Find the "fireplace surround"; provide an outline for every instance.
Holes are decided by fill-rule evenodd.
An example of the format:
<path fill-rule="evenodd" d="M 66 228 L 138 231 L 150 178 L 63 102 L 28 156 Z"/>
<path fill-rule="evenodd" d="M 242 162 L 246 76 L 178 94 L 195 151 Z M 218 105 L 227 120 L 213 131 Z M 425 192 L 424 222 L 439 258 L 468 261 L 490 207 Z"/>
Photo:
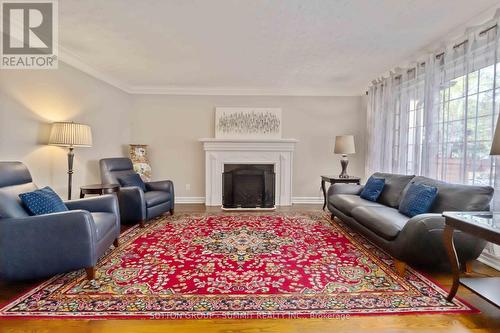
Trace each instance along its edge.
<path fill-rule="evenodd" d="M 297 140 L 293 139 L 232 139 L 210 138 L 204 138 L 198 140 L 203 143 L 203 148 L 205 152 L 205 204 L 208 206 L 222 206 L 223 192 L 223 176 L 225 164 L 255 164 L 260 165 L 265 164 L 272 165 L 275 175 L 275 206 L 288 206 L 292 204 L 292 190 L 293 156 Z"/>

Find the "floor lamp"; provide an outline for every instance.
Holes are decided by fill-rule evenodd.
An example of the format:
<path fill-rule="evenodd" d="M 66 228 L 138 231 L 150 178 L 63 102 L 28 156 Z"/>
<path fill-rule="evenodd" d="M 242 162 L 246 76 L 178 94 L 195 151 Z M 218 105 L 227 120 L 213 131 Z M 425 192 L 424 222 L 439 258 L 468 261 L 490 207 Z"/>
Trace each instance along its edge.
<path fill-rule="evenodd" d="M 73 163 L 74 157 L 74 147 L 92 147 L 92 137 L 91 128 L 87 125 L 71 122 L 57 122 L 52 124 L 51 132 L 49 141 L 49 145 L 68 147 L 68 199 L 71 200 L 72 188 Z"/>

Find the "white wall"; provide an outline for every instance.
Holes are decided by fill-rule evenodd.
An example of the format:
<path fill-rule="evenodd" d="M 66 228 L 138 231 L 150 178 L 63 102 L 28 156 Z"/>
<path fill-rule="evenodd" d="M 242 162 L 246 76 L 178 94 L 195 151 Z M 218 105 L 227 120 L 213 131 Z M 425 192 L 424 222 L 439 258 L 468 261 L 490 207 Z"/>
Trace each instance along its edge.
<path fill-rule="evenodd" d="M 294 165 L 293 196 L 303 200 L 320 199 L 319 178 L 320 174 L 338 174 L 340 170 L 339 157 L 332 153 L 335 135 L 352 134 L 356 136 L 357 154 L 350 157 L 349 174 L 364 176 L 364 159 L 365 99 L 361 97 L 297 97 L 275 96 L 182 96 L 160 95 L 131 95 L 60 62 L 59 70 L 2 70 L 0 77 L 0 160 L 20 160 L 28 165 L 37 184 L 51 186 L 62 196 L 66 196 L 67 169 L 66 148 L 46 146 L 51 122 L 57 121 L 74 121 L 88 124 L 92 127 L 94 143 L 93 148 L 80 148 L 75 150 L 74 198 L 78 195 L 78 186 L 99 182 L 98 159 L 105 157 L 126 156 L 129 142 L 150 144 L 149 154 L 155 179 L 172 179 L 175 183 L 177 197 L 204 198 L 204 155 L 199 138 L 214 136 L 214 107 L 227 106 L 281 107 L 283 111 L 283 137 L 298 139 Z M 186 190 L 186 184 L 192 185 L 190 190 Z"/>
<path fill-rule="evenodd" d="M 176 188 L 176 195 L 180 197 L 204 197 L 204 155 L 199 138 L 214 137 L 214 107 L 221 106 L 282 107 L 283 138 L 294 138 L 299 140 L 294 159 L 293 196 L 308 200 L 321 197 L 319 187 L 321 174 L 340 174 L 339 156 L 333 154 L 334 136 L 345 134 L 355 134 L 357 153 L 350 157 L 349 174 L 364 176 L 364 150 L 365 114 L 366 100 L 362 97 L 298 97 L 276 96 L 180 96 L 158 95 L 134 95 L 131 117 L 131 138 L 134 143 L 150 144 L 149 155 L 152 166 L 154 179 L 168 178 L 174 181 Z M 186 190 L 186 184 L 190 184 L 192 189 Z"/>
<path fill-rule="evenodd" d="M 23 161 L 29 168 L 36 183 L 40 186 L 50 185 L 62 196 L 66 197 L 67 171 L 67 149 L 47 145 L 50 123 L 57 121 L 73 121 L 85 123 L 92 127 L 94 144 L 93 148 L 83 148 L 75 149 L 75 171 L 73 185 L 73 197 L 77 196 L 79 185 L 100 182 L 98 167 L 98 160 L 103 157 L 123 155 L 123 146 L 129 143 L 130 134 L 129 117 L 131 96 L 113 87 L 60 62 L 58 70 L 0 70 L 0 161 L 15 160 Z"/>

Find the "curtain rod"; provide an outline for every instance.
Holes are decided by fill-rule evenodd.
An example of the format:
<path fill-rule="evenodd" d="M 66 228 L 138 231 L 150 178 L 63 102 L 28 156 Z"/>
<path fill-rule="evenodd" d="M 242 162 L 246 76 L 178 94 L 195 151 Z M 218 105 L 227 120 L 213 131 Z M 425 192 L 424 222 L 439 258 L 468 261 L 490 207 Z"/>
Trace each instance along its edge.
<path fill-rule="evenodd" d="M 498 24 L 494 24 L 494 25 L 485 29 L 481 31 L 480 31 L 478 35 L 481 36 L 485 34 L 489 31 L 493 29 L 497 28 Z M 468 39 L 466 39 L 460 43 L 454 45 L 453 48 L 454 49 L 460 47 L 468 42 Z M 444 55 L 445 53 L 446 52 L 441 52 L 435 56 L 436 58 L 437 59 Z"/>

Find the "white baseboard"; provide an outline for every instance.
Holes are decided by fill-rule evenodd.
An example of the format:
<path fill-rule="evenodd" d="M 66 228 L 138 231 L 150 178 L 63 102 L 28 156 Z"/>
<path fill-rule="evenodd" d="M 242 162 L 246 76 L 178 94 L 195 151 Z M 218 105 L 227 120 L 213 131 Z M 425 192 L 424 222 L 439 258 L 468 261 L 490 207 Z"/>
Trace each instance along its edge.
<path fill-rule="evenodd" d="M 499 271 L 500 271 L 500 257 L 493 255 L 485 251 L 483 251 L 483 252 L 477 260 L 485 264 L 494 268 Z"/>
<path fill-rule="evenodd" d="M 175 203 L 184 204 L 204 204 L 205 202 L 205 197 L 175 197 Z"/>
<path fill-rule="evenodd" d="M 292 197 L 292 203 L 295 204 L 323 204 L 324 201 L 322 197 Z"/>
<path fill-rule="evenodd" d="M 297 204 L 323 204 L 323 198 L 321 197 L 293 197 L 292 199 L 292 203 Z M 201 204 L 205 203 L 205 197 L 176 197 L 174 202 L 181 204 Z"/>

